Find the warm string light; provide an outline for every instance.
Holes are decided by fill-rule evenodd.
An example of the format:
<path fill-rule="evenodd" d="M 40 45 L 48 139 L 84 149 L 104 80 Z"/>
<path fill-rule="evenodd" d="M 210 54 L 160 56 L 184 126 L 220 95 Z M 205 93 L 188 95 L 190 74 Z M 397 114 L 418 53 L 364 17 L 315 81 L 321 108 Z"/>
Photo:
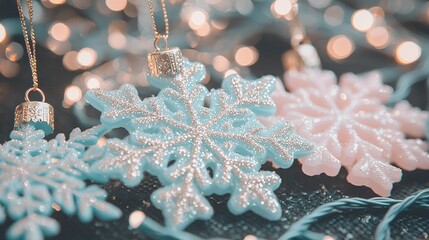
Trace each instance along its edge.
<path fill-rule="evenodd" d="M 122 11 L 126 8 L 127 4 L 127 0 L 106 0 L 105 3 L 108 8 L 112 11 L 119 12 L 117 11 Z"/>
<path fill-rule="evenodd" d="M 112 64 L 117 66 L 116 74 L 107 74 L 103 71 L 97 71 L 98 80 L 90 80 L 86 77 L 79 78 L 79 84 L 72 84 L 80 88 L 82 93 L 88 89 L 107 86 L 108 82 L 116 84 L 124 82 L 135 84 L 140 84 L 145 81 L 145 72 L 141 70 L 133 72 L 127 64 L 121 64 L 128 59 L 121 56 L 125 53 L 137 57 L 148 48 L 152 47 L 151 43 L 147 43 L 137 37 L 133 29 L 134 25 L 129 23 L 129 16 L 140 16 L 141 7 L 137 1 L 125 0 L 106 0 L 99 2 L 88 0 L 42 0 L 38 7 L 46 7 L 59 12 L 58 17 L 49 28 L 49 36 L 45 41 L 47 48 L 58 55 L 63 55 L 63 64 L 66 69 L 72 71 L 92 69 L 98 63 L 111 60 Z M 256 17 L 251 15 L 257 5 L 249 0 L 230 1 L 226 0 L 204 0 L 205 4 L 197 4 L 191 1 L 186 1 L 180 12 L 179 27 L 185 26 L 183 35 L 177 37 L 189 48 L 196 49 L 190 59 L 200 61 L 202 55 L 210 53 L 210 57 L 204 60 L 204 64 L 213 65 L 210 71 L 219 77 L 238 72 L 245 75 L 249 68 L 259 60 L 258 50 L 253 46 L 242 46 L 233 50 L 231 46 L 225 47 L 225 41 L 216 40 L 216 36 L 221 36 L 235 28 L 236 23 L 229 23 L 229 16 Z M 383 54 L 394 56 L 397 62 L 401 64 L 408 64 L 417 61 L 421 58 L 421 46 L 404 44 L 410 38 L 398 36 L 398 30 L 388 26 L 385 16 L 392 12 L 399 13 L 410 11 L 401 9 L 384 9 L 378 6 L 354 10 L 338 1 L 332 0 L 309 0 L 302 3 L 308 5 L 302 9 L 309 8 L 321 12 L 323 24 L 334 29 L 326 47 L 328 56 L 334 60 L 344 60 L 351 56 L 355 49 L 355 44 L 361 46 L 362 39 L 355 39 L 347 32 L 339 33 L 344 26 L 350 26 L 355 30 L 364 33 L 366 43 L 376 49 L 384 49 Z M 99 29 L 96 24 L 97 20 L 90 15 L 86 19 L 76 14 L 66 21 L 61 17 L 65 2 L 72 7 L 89 11 L 97 11 L 106 17 L 109 26 L 106 33 L 105 29 Z M 273 23 L 281 18 L 288 18 L 294 11 L 293 0 L 276 0 L 265 3 L 262 7 L 271 8 L 271 15 Z M 5 27 L 0 22 L 0 44 L 4 45 L 5 50 L 9 43 Z M 2 51 L 8 64 L 15 64 L 20 52 L 10 51 L 7 55 Z M 316 18 L 312 16 L 304 19 L 304 23 L 314 27 Z M 423 19 L 428 14 L 429 5 L 425 4 Z M 89 37 L 98 40 L 93 42 L 81 40 Z M 104 40 L 106 44 L 94 45 L 103 41 L 99 36 L 106 36 Z M 233 40 L 235 47 L 245 41 Z M 241 38 L 238 28 L 236 36 L 237 40 Z M 76 49 L 76 46 L 87 46 L 82 49 Z M 137 19 L 143 27 L 144 23 L 141 19 Z M 120 53 L 121 57 L 110 58 Z M 75 42 L 80 41 L 85 42 L 79 45 Z M 175 3 L 184 1 L 170 0 Z M 38 14 L 43 17 L 50 15 Z M 342 27 L 336 30 L 337 25 Z"/>
<path fill-rule="evenodd" d="M 212 63 L 215 70 L 219 72 L 223 72 L 227 70 L 230 66 L 230 64 L 229 60 L 225 57 L 221 55 L 218 55 L 213 58 L 213 62 Z"/>
<path fill-rule="evenodd" d="M 352 16 L 351 22 L 353 27 L 357 30 L 362 32 L 366 32 L 367 31 L 373 26 L 374 22 L 374 17 L 371 12 L 365 9 L 362 9 L 355 11 Z"/>
<path fill-rule="evenodd" d="M 5 28 L 0 22 L 0 44 L 6 39 L 7 35 L 7 33 Z"/>
<path fill-rule="evenodd" d="M 68 51 L 63 57 L 63 63 L 64 67 L 68 70 L 73 71 L 80 69 L 80 66 L 78 62 L 77 63 L 77 58 L 78 52 L 76 51 Z"/>
<path fill-rule="evenodd" d="M 292 2 L 289 0 L 275 0 L 272 5 L 272 8 L 275 14 L 282 16 L 284 16 L 288 14 L 292 9 Z"/>
<path fill-rule="evenodd" d="M 331 26 L 337 26 L 341 24 L 342 24 L 344 17 L 344 10 L 340 7 L 336 5 L 335 5 L 326 9 L 324 13 L 324 18 L 325 22 Z"/>
<path fill-rule="evenodd" d="M 225 78 L 231 75 L 236 74 L 237 74 L 237 71 L 233 69 L 230 69 L 226 71 L 224 75 L 224 79 Z"/>
<path fill-rule="evenodd" d="M 245 240 L 258 240 L 258 238 L 256 236 L 252 235 L 247 235 L 242 239 Z"/>
<path fill-rule="evenodd" d="M 102 137 L 97 141 L 96 145 L 101 148 L 104 147 L 107 142 L 107 138 L 103 136 L 104 137 Z"/>
<path fill-rule="evenodd" d="M 0 57 L 0 72 L 3 76 L 7 78 L 11 78 L 15 77 L 18 73 L 20 68 L 18 63 L 4 59 L 1 59 Z"/>
<path fill-rule="evenodd" d="M 70 28 L 65 24 L 61 22 L 57 22 L 52 25 L 49 31 L 49 33 L 55 40 L 63 42 L 68 40 L 71 34 Z"/>
<path fill-rule="evenodd" d="M 129 217 L 129 226 L 133 229 L 135 229 L 139 227 L 142 223 L 145 220 L 146 216 L 143 211 L 136 210 L 131 213 Z"/>
<path fill-rule="evenodd" d="M 94 65 L 97 59 L 97 54 L 95 50 L 91 48 L 84 48 L 80 50 L 77 55 L 77 63 L 81 65 L 82 67 L 87 68 L 88 68 Z"/>
<path fill-rule="evenodd" d="M 108 37 L 108 43 L 112 48 L 120 50 L 125 48 L 127 43 L 127 39 L 125 35 L 118 31 L 116 31 L 111 33 L 110 33 Z"/>
<path fill-rule="evenodd" d="M 252 47 L 239 47 L 235 53 L 235 60 L 239 66 L 250 66 L 254 64 L 258 60 L 259 56 L 259 54 L 256 48 Z"/>
<path fill-rule="evenodd" d="M 55 5 L 59 5 L 67 3 L 66 2 L 66 0 L 49 0 L 50 3 Z"/>
<path fill-rule="evenodd" d="M 387 47 L 390 42 L 390 34 L 388 30 L 384 27 L 382 26 L 378 26 L 380 27 L 376 27 L 370 30 L 366 33 L 366 39 L 369 44 L 378 49 L 382 49 Z"/>
<path fill-rule="evenodd" d="M 102 81 L 100 77 L 96 75 L 91 75 L 85 79 L 87 89 L 99 89 L 101 86 Z"/>
<path fill-rule="evenodd" d="M 353 52 L 355 48 L 355 46 L 352 40 L 351 39 L 344 35 L 339 35 L 333 37 L 328 41 L 327 48 L 328 55 L 333 59 L 337 60 L 341 60 L 346 58 L 350 56 Z"/>
<path fill-rule="evenodd" d="M 11 61 L 15 62 L 22 58 L 24 51 L 23 47 L 18 43 L 16 42 L 12 42 L 6 47 L 5 52 L 5 57 Z"/>
<path fill-rule="evenodd" d="M 416 61 L 420 58 L 421 54 L 421 47 L 414 42 L 410 41 L 406 41 L 401 43 L 396 47 L 395 52 L 395 57 L 396 61 L 400 64 L 408 64 L 412 63 Z"/>

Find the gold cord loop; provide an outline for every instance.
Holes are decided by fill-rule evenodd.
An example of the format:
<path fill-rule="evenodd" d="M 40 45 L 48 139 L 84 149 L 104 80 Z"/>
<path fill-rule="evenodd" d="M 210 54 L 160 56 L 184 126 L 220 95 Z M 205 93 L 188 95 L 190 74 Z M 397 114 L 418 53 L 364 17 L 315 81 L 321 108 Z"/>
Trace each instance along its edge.
<path fill-rule="evenodd" d="M 149 10 L 151 18 L 152 24 L 152 29 L 154 34 L 155 40 L 155 48 L 157 48 L 157 42 L 158 42 L 160 38 L 162 38 L 166 45 L 167 40 L 169 36 L 169 23 L 168 19 L 167 10 L 165 2 L 165 0 L 161 0 L 161 5 L 163 13 L 164 22 L 165 26 L 165 33 L 163 34 L 159 33 L 158 31 L 156 22 L 155 17 L 155 12 L 153 4 L 153 0 L 148 0 Z"/>
<path fill-rule="evenodd" d="M 157 51 L 164 50 L 168 49 L 167 36 L 163 35 L 157 35 L 156 37 L 155 35 L 154 46 Z M 162 43 L 162 47 L 160 47 L 160 39 Z"/>
<path fill-rule="evenodd" d="M 40 94 L 42 98 L 42 102 L 45 102 L 46 99 L 45 98 L 44 92 L 39 88 L 37 87 L 31 87 L 33 88 L 29 88 L 25 93 L 25 100 L 26 102 L 30 102 L 31 101 L 29 97 L 29 93 L 33 91 L 38 92 Z"/>

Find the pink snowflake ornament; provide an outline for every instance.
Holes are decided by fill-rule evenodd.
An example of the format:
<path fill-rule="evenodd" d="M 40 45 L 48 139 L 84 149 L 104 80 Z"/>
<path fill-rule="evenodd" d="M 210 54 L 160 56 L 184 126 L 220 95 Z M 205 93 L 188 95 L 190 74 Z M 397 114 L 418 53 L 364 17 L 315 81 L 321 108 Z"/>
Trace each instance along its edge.
<path fill-rule="evenodd" d="M 401 168 L 410 171 L 417 168 L 424 169 L 429 169 L 428 144 L 420 139 L 407 139 L 407 137 L 419 138 L 424 136 L 424 123 L 429 117 L 428 113 L 412 107 L 405 101 L 399 103 L 392 109 L 384 105 L 392 93 L 391 87 L 384 85 L 377 73 L 371 73 L 361 77 L 350 73 L 341 76 L 338 86 L 336 77 L 333 72 L 319 69 L 305 69 L 300 71 L 290 71 L 285 73 L 285 86 L 291 92 L 286 92 L 282 83 L 278 81 L 272 97 L 278 107 L 275 117 L 261 119 L 264 124 L 271 125 L 281 119 L 292 121 L 297 132 L 302 136 L 311 140 L 317 145 L 317 149 L 309 156 L 299 159 L 304 173 L 311 176 L 324 173 L 330 176 L 336 176 L 343 165 L 348 171 L 347 180 L 354 185 L 370 187 L 376 194 L 389 197 L 393 183 L 400 181 L 402 176 Z"/>

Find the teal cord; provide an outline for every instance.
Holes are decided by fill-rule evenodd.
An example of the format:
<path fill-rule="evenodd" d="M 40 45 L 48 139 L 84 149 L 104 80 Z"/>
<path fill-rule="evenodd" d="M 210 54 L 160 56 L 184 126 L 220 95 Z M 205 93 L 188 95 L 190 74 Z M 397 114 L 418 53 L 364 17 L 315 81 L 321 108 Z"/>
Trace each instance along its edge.
<path fill-rule="evenodd" d="M 422 191 L 403 200 L 394 200 L 396 199 L 378 197 L 369 199 L 357 198 L 346 198 L 333 202 L 325 204 L 319 207 L 311 213 L 305 216 L 293 224 L 289 230 L 278 239 L 284 240 L 293 239 L 299 239 L 318 240 L 323 239 L 324 235 L 315 233 L 308 230 L 310 226 L 316 222 L 321 218 L 331 214 L 336 213 L 342 210 L 367 209 L 370 208 L 376 209 L 383 208 L 390 208 L 390 209 L 385 216 L 382 222 L 378 225 L 375 238 L 377 240 L 389 239 L 390 233 L 390 229 L 389 224 L 404 210 L 412 208 L 422 208 L 429 211 L 429 188 Z"/>
<path fill-rule="evenodd" d="M 309 230 L 310 226 L 322 218 L 328 215 L 340 212 L 344 210 L 369 209 L 380 209 L 389 208 L 383 219 L 376 228 L 374 240 L 385 240 L 390 239 L 390 223 L 395 220 L 400 213 L 410 209 L 418 209 L 429 210 L 429 189 L 425 189 L 402 200 L 398 200 L 389 198 L 378 197 L 369 199 L 357 198 L 346 198 L 322 205 L 311 213 L 305 216 L 293 224 L 285 234 L 279 237 L 279 240 L 299 239 L 306 240 L 323 240 L 326 236 L 325 234 L 313 232 Z M 158 239 L 185 240 L 201 240 L 202 238 L 193 234 L 178 230 L 173 230 L 165 227 L 150 218 L 146 216 L 145 220 L 141 224 L 138 229 L 144 232 L 151 237 Z M 221 240 L 221 238 L 211 238 L 211 240 Z"/>
<path fill-rule="evenodd" d="M 168 228 L 160 224 L 147 216 L 146 215 L 144 220 L 138 228 L 139 230 L 143 232 L 150 237 L 154 239 L 165 240 L 202 240 L 204 239 L 196 235 L 184 231 L 178 230 L 174 230 L 170 228 Z M 228 239 L 218 238 L 210 238 L 206 240 L 226 240 Z"/>
<path fill-rule="evenodd" d="M 390 98 L 387 104 L 388 106 L 392 106 L 396 103 L 404 99 L 410 94 L 412 86 L 417 83 L 421 81 L 427 80 L 427 76 L 429 75 L 429 60 L 427 60 L 423 62 L 415 69 L 414 70 L 404 74 L 399 78 L 396 84 L 396 89 L 395 91 Z"/>
<path fill-rule="evenodd" d="M 401 202 L 394 205 L 390 208 L 377 228 L 375 234 L 375 240 L 386 240 L 390 239 L 390 225 L 389 225 L 392 221 L 396 219 L 399 214 L 411 207 L 414 207 L 414 205 L 423 206 L 424 208 L 428 208 L 429 190 L 426 189 L 413 196 L 408 197 Z M 420 199 L 423 202 L 419 202 Z"/>

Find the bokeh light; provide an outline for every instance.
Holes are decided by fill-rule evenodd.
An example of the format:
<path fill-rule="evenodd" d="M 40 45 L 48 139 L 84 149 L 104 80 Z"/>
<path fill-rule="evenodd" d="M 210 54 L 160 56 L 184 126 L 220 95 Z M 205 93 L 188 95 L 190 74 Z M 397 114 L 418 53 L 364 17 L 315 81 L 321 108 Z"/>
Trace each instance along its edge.
<path fill-rule="evenodd" d="M 89 89 L 99 89 L 101 86 L 101 81 L 100 77 L 95 75 L 92 75 L 90 76 L 85 79 L 86 81 L 86 87 Z"/>
<path fill-rule="evenodd" d="M 66 0 L 49 0 L 50 3 L 56 5 L 60 5 L 66 3 Z"/>
<path fill-rule="evenodd" d="M 203 26 L 195 31 L 196 34 L 201 37 L 204 37 L 209 35 L 211 31 L 211 29 L 210 25 L 206 22 Z"/>
<path fill-rule="evenodd" d="M 293 7 L 291 0 L 277 0 L 273 2 L 272 8 L 275 13 L 276 14 L 281 16 L 285 16 L 285 15 L 289 14 L 292 9 L 292 5 Z"/>
<path fill-rule="evenodd" d="M 103 136 L 104 137 L 102 137 L 97 141 L 96 145 L 101 148 L 104 147 L 107 142 L 107 138 Z"/>
<path fill-rule="evenodd" d="M 49 33 L 55 40 L 62 41 L 60 42 L 66 41 L 69 39 L 71 32 L 69 27 L 65 24 L 61 22 L 59 22 L 52 25 L 49 31 Z"/>
<path fill-rule="evenodd" d="M 326 23 L 332 26 L 336 26 L 340 25 L 343 21 L 344 17 L 344 10 L 340 7 L 336 5 L 335 5 L 326 9 L 324 15 L 324 19 Z"/>
<path fill-rule="evenodd" d="M 365 9 L 362 9 L 355 11 L 352 16 L 352 25 L 356 30 L 364 32 L 364 31 L 368 31 L 372 26 L 374 23 L 374 17 L 371 13 L 371 12 Z"/>
<path fill-rule="evenodd" d="M 388 31 L 385 27 L 381 26 L 380 26 L 372 29 L 367 32 L 366 35 L 367 42 L 377 49 L 381 49 L 387 47 L 390 41 L 390 35 Z"/>
<path fill-rule="evenodd" d="M 237 74 L 237 71 L 233 69 L 230 69 L 226 71 L 224 75 L 224 79 L 225 78 L 231 75 L 236 74 Z"/>
<path fill-rule="evenodd" d="M 82 92 L 80 88 L 72 85 L 73 86 L 68 86 L 65 91 L 65 102 L 70 103 L 75 103 L 81 100 L 82 96 Z"/>
<path fill-rule="evenodd" d="M 78 52 L 76 51 L 70 51 L 66 53 L 63 58 L 63 66 L 67 69 L 71 71 L 74 71 L 79 69 L 80 67 L 79 63 L 77 62 L 77 58 Z"/>
<path fill-rule="evenodd" d="M 221 55 L 220 55 L 213 57 L 213 66 L 216 71 L 221 72 L 225 71 L 229 68 L 230 64 L 229 60 L 225 57 Z"/>
<path fill-rule="evenodd" d="M 126 37 L 120 32 L 117 31 L 110 33 L 108 37 L 108 43 L 112 48 L 120 50 L 120 49 L 124 49 L 126 47 L 127 41 Z"/>
<path fill-rule="evenodd" d="M 401 43 L 400 43 L 395 50 L 395 58 L 398 63 L 403 64 L 408 64 L 412 63 L 416 61 L 420 58 L 421 54 L 421 47 L 417 44 L 414 42 L 410 41 L 406 41 Z"/>
<path fill-rule="evenodd" d="M 89 67 L 93 66 L 96 61 L 97 57 L 97 54 L 94 49 L 90 48 L 84 48 L 80 50 L 77 55 L 77 61 L 81 66 L 85 67 Z"/>
<path fill-rule="evenodd" d="M 130 227 L 134 229 L 139 227 L 144 220 L 146 216 L 145 216 L 144 212 L 137 210 L 131 213 L 129 217 L 129 223 Z"/>
<path fill-rule="evenodd" d="M 328 55 L 333 59 L 336 60 L 341 60 L 346 58 L 350 56 L 353 52 L 355 48 L 353 41 L 346 36 L 344 35 L 339 35 L 334 37 L 333 37 L 328 41 L 327 48 Z"/>
<path fill-rule="evenodd" d="M 318 8 L 320 8 L 318 9 L 328 7 L 332 2 L 332 0 L 308 0 L 309 4 L 313 7 Z"/>
<path fill-rule="evenodd" d="M 256 236 L 252 235 L 246 235 L 243 240 L 258 240 L 258 238 Z"/>
<path fill-rule="evenodd" d="M 252 47 L 240 47 L 235 53 L 235 60 L 239 66 L 250 66 L 254 64 L 258 59 L 259 58 L 259 54 L 256 48 Z"/>
<path fill-rule="evenodd" d="M 127 0 L 106 0 L 105 3 L 108 8 L 113 11 L 120 11 L 124 10 L 127 5 Z"/>
<path fill-rule="evenodd" d="M 0 73 L 7 78 L 12 78 L 16 76 L 19 72 L 20 67 L 18 63 L 14 62 L 4 59 L 0 59 Z"/>
<path fill-rule="evenodd" d="M 5 54 L 6 58 L 10 60 L 15 62 L 22 58 L 24 51 L 23 47 L 18 43 L 16 42 L 12 42 L 6 47 L 5 52 Z"/>
<path fill-rule="evenodd" d="M 1 43 L 6 39 L 7 35 L 7 33 L 5 28 L 0 22 L 0 43 Z"/>
<path fill-rule="evenodd" d="M 207 17 L 206 13 L 201 10 L 196 10 L 192 12 L 188 22 L 188 24 L 191 29 L 196 30 L 200 29 L 207 25 Z"/>

